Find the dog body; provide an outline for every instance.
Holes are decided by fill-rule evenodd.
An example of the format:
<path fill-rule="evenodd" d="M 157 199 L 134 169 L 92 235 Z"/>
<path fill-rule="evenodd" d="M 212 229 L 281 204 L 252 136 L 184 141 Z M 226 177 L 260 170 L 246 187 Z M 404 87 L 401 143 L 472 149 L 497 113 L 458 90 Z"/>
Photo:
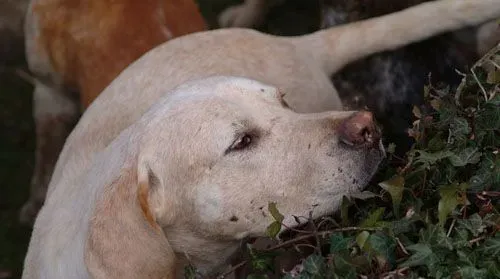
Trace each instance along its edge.
<path fill-rule="evenodd" d="M 85 109 L 114 78 L 128 65 L 150 49 L 172 38 L 193 32 L 205 30 L 205 23 L 193 0 L 150 0 L 144 1 L 126 0 L 122 1 L 98 0 L 92 1 L 70 0 L 33 0 L 27 11 L 25 30 L 26 36 L 26 56 L 31 71 L 37 76 L 34 92 L 34 113 L 37 140 L 35 169 L 32 181 L 30 200 L 25 204 L 21 212 L 21 221 L 27 223 L 32 222 L 43 200 L 57 158 L 67 136 L 78 119 L 81 109 Z"/>
<path fill-rule="evenodd" d="M 26 261 L 23 278 L 172 278 L 172 272 L 177 264 L 176 257 L 182 260 L 185 254 L 203 275 L 212 275 L 239 246 L 239 241 L 248 236 L 261 236 L 272 219 L 267 210 L 267 202 L 276 202 L 285 219 L 285 226 L 297 226 L 293 216 L 307 216 L 311 210 L 314 217 L 322 216 L 338 206 L 342 196 L 360 190 L 370 179 L 382 157 L 380 138 L 369 113 L 335 112 L 312 114 L 298 114 L 285 107 L 278 89 L 255 81 L 241 78 L 214 77 L 180 86 L 162 98 L 134 124 L 125 130 L 89 162 L 85 172 L 69 167 L 71 185 L 59 185 L 50 194 L 38 217 Z M 251 142 L 243 146 L 245 138 L 251 136 Z M 365 139 L 361 130 L 371 135 Z M 280 158 L 272 161 L 269 156 Z"/>
<path fill-rule="evenodd" d="M 335 210 L 343 195 L 362 188 L 380 161 L 380 148 L 365 143 L 379 139 L 370 115 L 343 112 L 302 115 L 285 109 L 277 104 L 286 103 L 296 112 L 319 112 L 327 110 L 341 110 L 342 105 L 328 77 L 350 62 L 376 52 L 395 48 L 446 31 L 483 22 L 500 15 L 500 0 L 442 0 L 420 5 L 394 14 L 292 38 L 276 37 L 245 29 L 229 29 L 198 33 L 176 39 L 155 48 L 133 63 L 114 80 L 87 110 L 68 139 L 58 160 L 47 195 L 47 200 L 37 219 L 25 264 L 24 278 L 88 278 L 90 273 L 93 278 L 172 278 L 179 259 L 186 255 L 207 274 L 214 273 L 243 237 L 263 235 L 271 219 L 263 210 L 268 202 L 276 201 L 287 226 L 296 226 L 291 215 L 305 215 L 314 208 L 313 213 L 317 217 Z M 228 134 L 238 134 L 236 127 L 242 127 L 248 136 L 256 126 L 258 157 L 242 154 L 228 159 L 221 154 L 238 149 L 229 147 L 244 140 Z M 242 76 L 259 82 L 235 78 L 220 81 L 209 79 L 198 83 L 190 81 L 214 75 Z M 277 88 L 285 94 L 282 100 L 276 96 L 274 102 L 262 96 L 279 94 Z M 267 143 L 264 134 L 273 139 Z M 215 262 L 206 260 L 216 256 Z"/>

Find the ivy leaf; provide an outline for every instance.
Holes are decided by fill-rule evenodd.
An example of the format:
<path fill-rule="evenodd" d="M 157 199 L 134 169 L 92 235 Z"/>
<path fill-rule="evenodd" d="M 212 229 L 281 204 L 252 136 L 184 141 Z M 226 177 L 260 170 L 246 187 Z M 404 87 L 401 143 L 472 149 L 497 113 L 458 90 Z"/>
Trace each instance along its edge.
<path fill-rule="evenodd" d="M 304 269 L 304 273 L 305 272 L 311 275 L 313 275 L 320 276 L 324 274 L 326 269 L 326 264 L 324 258 L 319 255 L 314 254 L 307 257 L 303 264 Z M 321 277 L 312 277 L 315 278 L 323 278 Z"/>
<path fill-rule="evenodd" d="M 267 236 L 272 238 L 276 238 L 281 229 L 281 223 L 277 221 L 274 221 L 268 226 L 266 230 L 266 234 Z"/>
<path fill-rule="evenodd" d="M 458 200 L 457 187 L 453 185 L 446 186 L 442 186 L 439 191 L 441 198 L 438 205 L 438 214 L 439 222 L 440 226 L 444 226 L 444 224 L 448 216 L 456 207 L 459 203 Z"/>
<path fill-rule="evenodd" d="M 446 146 L 446 142 L 441 138 L 443 137 L 442 133 L 437 133 L 435 136 L 430 139 L 427 145 L 428 150 L 434 152 L 444 149 Z"/>
<path fill-rule="evenodd" d="M 500 278 L 500 259 L 496 258 L 486 257 L 486 259 L 482 261 L 481 266 L 487 269 L 490 278 Z"/>
<path fill-rule="evenodd" d="M 367 231 L 363 231 L 357 235 L 356 238 L 356 242 L 361 249 L 365 249 L 365 244 L 366 244 L 368 239 L 370 235 L 371 234 Z"/>
<path fill-rule="evenodd" d="M 479 269 L 473 266 L 463 266 L 458 269 L 458 275 L 459 273 L 461 277 L 459 278 L 467 279 L 486 278 L 487 270 L 485 269 Z"/>
<path fill-rule="evenodd" d="M 184 267 L 184 279 L 195 279 L 196 277 L 196 271 L 195 267 L 190 264 L 189 264 Z"/>
<path fill-rule="evenodd" d="M 431 262 L 435 260 L 436 258 L 431 249 L 428 245 L 419 243 L 407 247 L 407 250 L 414 252 L 406 261 L 401 264 L 402 267 L 412 267 L 416 266 L 427 265 Z"/>
<path fill-rule="evenodd" d="M 275 220 L 276 221 L 280 223 L 284 220 L 284 216 L 278 210 L 275 202 L 270 202 L 268 205 L 268 209 L 271 214 Z"/>
<path fill-rule="evenodd" d="M 488 255 L 488 257 L 496 257 L 500 256 L 500 233 L 496 233 L 495 237 L 486 239 L 482 246 L 481 253 L 482 251 L 483 255 Z"/>
<path fill-rule="evenodd" d="M 382 182 L 378 185 L 388 192 L 391 196 L 393 206 L 393 210 L 396 216 L 399 216 L 399 207 L 402 199 L 405 181 L 403 176 L 397 175 L 392 178 Z"/>
<path fill-rule="evenodd" d="M 480 160 L 481 156 L 481 152 L 478 152 L 478 148 L 473 148 L 469 147 L 469 148 L 462 149 L 459 154 L 454 154 L 449 157 L 449 159 L 453 166 L 457 167 L 461 167 L 466 165 L 469 164 L 477 164 Z"/>
<path fill-rule="evenodd" d="M 455 117 L 450 124 L 450 132 L 453 136 L 462 135 L 466 135 L 470 133 L 471 131 L 469 124 L 465 118 L 461 117 Z"/>
<path fill-rule="evenodd" d="M 396 260 L 395 251 L 396 247 L 396 243 L 394 239 L 385 235 L 381 233 L 375 233 L 371 234 L 368 240 L 369 241 L 371 250 L 375 252 L 378 255 L 382 257 L 394 267 Z"/>
<path fill-rule="evenodd" d="M 386 151 L 387 151 L 388 154 L 394 154 L 396 149 L 396 144 L 391 142 L 388 146 Z"/>
<path fill-rule="evenodd" d="M 436 163 L 436 162 L 454 155 L 454 153 L 450 151 L 442 151 L 431 153 L 420 150 L 416 150 L 417 155 L 414 162 L 417 163 L 428 165 L 432 165 Z"/>
<path fill-rule="evenodd" d="M 348 243 L 350 239 L 346 238 L 339 232 L 335 233 L 333 233 L 330 237 L 330 254 L 333 254 L 348 249 Z"/>
<path fill-rule="evenodd" d="M 453 250 L 453 246 L 452 239 L 448 237 L 445 231 L 441 226 L 432 224 L 430 225 L 429 225 L 427 229 L 422 231 L 421 234 L 421 241 L 427 244 L 431 245 L 432 248 L 443 248 L 450 251 Z"/>
<path fill-rule="evenodd" d="M 356 274 L 356 270 L 354 266 L 349 262 L 344 259 L 344 257 L 340 256 L 335 256 L 333 260 L 334 260 L 334 264 L 335 266 L 334 270 L 335 274 L 334 273 L 334 278 L 343 279 L 357 279 L 358 277 Z"/>
<path fill-rule="evenodd" d="M 382 216 L 385 210 L 385 208 L 377 208 L 375 211 L 371 212 L 368 216 L 359 226 L 362 227 L 366 228 L 375 227 L 377 226 L 378 222 Z"/>
<path fill-rule="evenodd" d="M 479 214 L 476 213 L 472 215 L 467 219 L 461 219 L 457 220 L 458 226 L 462 227 L 472 233 L 473 236 L 476 237 L 480 234 L 483 233 L 487 226 L 483 224 L 483 221 L 479 215 Z"/>
<path fill-rule="evenodd" d="M 277 253 L 273 251 L 260 251 L 255 249 L 249 244 L 247 244 L 247 245 L 251 259 L 251 263 L 253 268 L 258 271 L 272 271 L 273 269 L 274 258 L 277 256 Z"/>

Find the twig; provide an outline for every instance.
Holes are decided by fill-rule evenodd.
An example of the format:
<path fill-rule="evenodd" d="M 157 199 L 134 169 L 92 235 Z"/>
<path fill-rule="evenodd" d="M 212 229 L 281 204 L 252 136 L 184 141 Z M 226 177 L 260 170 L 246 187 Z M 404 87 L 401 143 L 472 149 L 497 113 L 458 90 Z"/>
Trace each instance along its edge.
<path fill-rule="evenodd" d="M 483 236 L 476 238 L 469 241 L 468 242 L 469 245 L 473 245 L 473 244 L 485 239 L 486 237 L 487 236 Z"/>
<path fill-rule="evenodd" d="M 373 228 L 351 227 L 344 227 L 346 228 L 332 229 L 334 230 L 321 231 L 317 232 L 317 234 L 324 238 L 327 235 L 338 232 L 357 231 L 363 230 L 370 231 L 379 231 L 383 229 L 379 228 Z M 299 236 L 290 240 L 286 241 L 269 248 L 263 250 L 266 251 L 273 251 L 283 247 L 285 247 L 292 244 L 312 237 L 316 235 L 314 233 L 310 233 L 306 235 Z"/>
<path fill-rule="evenodd" d="M 408 251 L 406 250 L 404 246 L 401 242 L 397 236 L 396 239 L 395 237 L 397 243 L 401 249 L 403 253 L 407 254 L 405 255 L 410 255 Z"/>
<path fill-rule="evenodd" d="M 471 67 L 471 71 L 473 74 L 476 81 L 483 91 L 483 94 L 485 91 L 484 89 L 477 79 L 477 77 L 473 71 L 475 68 L 481 65 L 487 60 L 488 60 L 499 51 L 500 51 L 500 42 L 498 45 L 490 50 L 482 57 Z M 460 97 L 465 86 L 466 82 L 466 78 L 464 77 L 461 82 L 459 86 L 457 88 L 455 95 L 455 101 L 456 105 L 460 105 Z"/>
<path fill-rule="evenodd" d="M 495 62 L 494 60 L 490 59 L 487 60 L 492 64 L 498 69 L 500 70 L 500 65 Z"/>
<path fill-rule="evenodd" d="M 474 67 L 470 70 L 473 75 L 474 78 L 476 82 L 480 88 L 484 96 L 486 102 L 487 101 L 489 100 L 488 95 L 485 89 L 479 80 L 475 72 L 474 71 Z"/>
<path fill-rule="evenodd" d="M 456 222 L 456 219 L 453 219 L 453 220 L 447 233 L 447 237 L 449 237 L 451 235 L 452 229 L 453 229 Z"/>
<path fill-rule="evenodd" d="M 321 253 L 320 242 L 320 238 L 318 234 L 318 228 L 314 222 L 315 221 L 312 221 L 310 223 L 313 227 L 313 234 L 315 238 L 316 242 L 316 244 L 315 248 L 316 252 Z M 310 220 L 312 220 L 312 212 L 310 212 L 310 217 L 309 215 Z"/>
<path fill-rule="evenodd" d="M 399 277 L 404 275 L 402 274 L 410 268 L 408 267 L 404 267 L 402 268 L 387 272 L 387 273 L 381 275 L 381 277 L 382 279 L 399 278 Z M 397 277 L 394 277 L 395 276 Z"/>

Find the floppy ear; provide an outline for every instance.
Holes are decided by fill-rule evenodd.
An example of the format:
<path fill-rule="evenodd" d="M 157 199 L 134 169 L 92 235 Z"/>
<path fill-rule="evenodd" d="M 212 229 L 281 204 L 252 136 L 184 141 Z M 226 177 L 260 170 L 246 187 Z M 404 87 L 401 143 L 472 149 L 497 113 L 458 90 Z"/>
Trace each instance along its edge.
<path fill-rule="evenodd" d="M 134 278 L 156 278 L 166 279 L 175 278 L 175 255 L 155 217 L 152 211 L 151 202 L 155 203 L 162 198 L 157 196 L 160 181 L 157 177 L 145 163 L 137 163 L 137 158 L 133 164 L 126 162 L 118 178 L 103 189 L 102 195 L 98 200 L 95 207 L 93 216 L 90 221 L 88 237 L 85 249 L 85 262 L 89 272 L 93 278 L 117 278 L 121 279 Z"/>

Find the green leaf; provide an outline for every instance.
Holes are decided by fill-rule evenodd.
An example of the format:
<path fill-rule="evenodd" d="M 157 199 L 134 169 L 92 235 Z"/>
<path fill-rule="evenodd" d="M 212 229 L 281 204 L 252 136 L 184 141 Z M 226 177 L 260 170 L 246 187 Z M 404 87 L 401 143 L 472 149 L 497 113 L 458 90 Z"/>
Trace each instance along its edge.
<path fill-rule="evenodd" d="M 391 196 L 393 206 L 393 210 L 396 216 L 399 216 L 399 207 L 403 196 L 404 186 L 405 181 L 403 176 L 397 175 L 390 179 L 379 183 L 380 188 L 381 187 L 388 192 Z"/>
<path fill-rule="evenodd" d="M 284 216 L 278 210 L 275 202 L 270 202 L 268 205 L 268 209 L 271 214 L 276 221 L 280 223 L 284 220 Z"/>
<path fill-rule="evenodd" d="M 356 270 L 352 263 L 348 262 L 344 257 L 340 256 L 334 256 L 333 260 L 334 262 L 335 267 L 334 268 L 334 272 L 336 276 L 333 278 L 344 279 L 357 279 Z"/>
<path fill-rule="evenodd" d="M 500 278 L 500 259 L 492 257 L 486 257 L 480 264 L 480 266 L 486 268 L 487 271 L 490 278 Z"/>
<path fill-rule="evenodd" d="M 396 241 L 392 238 L 385 235 L 381 233 L 375 233 L 371 234 L 368 240 L 371 248 L 377 255 L 382 257 L 394 267 L 396 260 L 395 249 L 396 251 Z"/>
<path fill-rule="evenodd" d="M 467 219 L 461 219 L 457 220 L 457 224 L 461 227 L 462 227 L 472 233 L 473 236 L 476 237 L 480 234 L 483 233 L 487 226 L 484 224 L 482 219 L 479 215 L 479 214 L 476 213 L 472 215 Z"/>
<path fill-rule="evenodd" d="M 459 204 L 457 191 L 457 187 L 453 185 L 449 185 L 447 186 L 442 186 L 439 191 L 441 198 L 438 205 L 438 212 L 439 224 L 443 227 L 448 216 L 456 207 Z"/>
<path fill-rule="evenodd" d="M 416 266 L 427 265 L 431 262 L 435 260 L 436 258 L 431 249 L 428 245 L 419 243 L 407 247 L 407 250 L 414 252 L 406 261 L 401 264 L 402 267 L 412 267 Z"/>
<path fill-rule="evenodd" d="M 486 239 L 482 246 L 481 251 L 484 255 L 488 255 L 488 257 L 496 257 L 500 256 L 500 233 L 496 233 L 495 237 Z"/>
<path fill-rule="evenodd" d="M 477 269 L 476 267 L 472 266 L 463 266 L 458 269 L 458 273 L 460 274 L 462 279 L 471 279 L 482 278 L 486 278 L 487 270 L 485 269 Z"/>
<path fill-rule="evenodd" d="M 276 238 L 281 229 L 281 223 L 277 221 L 275 221 L 269 225 L 266 230 L 266 235 L 272 238 Z"/>
<path fill-rule="evenodd" d="M 333 233 L 330 237 L 330 254 L 333 254 L 348 249 L 348 245 L 350 240 L 350 238 L 345 238 L 342 233 L 338 232 L 337 233 Z"/>
<path fill-rule="evenodd" d="M 432 248 L 443 248 L 451 251 L 453 248 L 452 238 L 448 237 L 443 227 L 434 224 L 430 224 L 426 230 L 421 230 L 421 242 L 431 245 Z"/>
<path fill-rule="evenodd" d="M 467 231 L 462 229 L 459 229 L 458 231 L 457 229 L 453 239 L 453 247 L 459 248 L 468 247 L 469 243 L 469 235 Z"/>
<path fill-rule="evenodd" d="M 454 155 L 454 153 L 450 151 L 442 151 L 431 153 L 420 150 L 418 150 L 414 152 L 418 153 L 417 154 L 414 161 L 415 164 L 419 164 L 432 165 L 436 163 L 436 162 Z"/>
<path fill-rule="evenodd" d="M 250 251 L 251 261 L 252 267 L 257 271 L 272 271 L 274 266 L 274 259 L 277 255 L 277 253 L 272 251 L 271 252 L 265 251 L 254 250 L 252 247 Z"/>
<path fill-rule="evenodd" d="M 184 278 L 187 279 L 195 279 L 196 277 L 196 271 L 195 267 L 190 264 L 189 264 L 184 267 Z"/>
<path fill-rule="evenodd" d="M 440 132 L 430 139 L 427 145 L 428 150 L 434 152 L 439 151 L 445 148 L 446 144 L 446 142 L 441 138 L 443 137 L 441 132 Z"/>
<path fill-rule="evenodd" d="M 462 135 L 467 135 L 471 132 L 471 128 L 470 128 L 468 123 L 466 119 L 462 117 L 455 117 L 450 124 L 450 132 L 453 136 Z"/>
<path fill-rule="evenodd" d="M 325 273 L 326 267 L 325 259 L 318 255 L 314 254 L 307 257 L 303 264 L 304 270 L 304 271 L 311 275 L 321 275 Z M 322 277 L 318 277 L 316 278 L 320 278 Z M 315 278 L 317 277 L 312 277 Z"/>
<path fill-rule="evenodd" d="M 371 234 L 367 231 L 361 231 L 356 237 L 356 242 L 361 249 L 364 249 L 368 239 L 370 235 Z"/>
<path fill-rule="evenodd" d="M 358 226 L 365 228 L 377 227 L 379 221 L 383 214 L 385 210 L 385 208 L 377 208 L 377 209 L 369 214 L 369 216 Z"/>
<path fill-rule="evenodd" d="M 453 154 L 453 155 L 449 157 L 449 159 L 453 166 L 457 167 L 461 167 L 466 165 L 469 164 L 477 164 L 480 160 L 482 153 L 478 152 L 478 148 L 473 148 L 469 147 L 462 150 L 457 154 Z"/>
<path fill-rule="evenodd" d="M 392 154 L 394 154 L 396 149 L 396 144 L 391 142 L 388 146 L 387 149 L 387 153 Z"/>

